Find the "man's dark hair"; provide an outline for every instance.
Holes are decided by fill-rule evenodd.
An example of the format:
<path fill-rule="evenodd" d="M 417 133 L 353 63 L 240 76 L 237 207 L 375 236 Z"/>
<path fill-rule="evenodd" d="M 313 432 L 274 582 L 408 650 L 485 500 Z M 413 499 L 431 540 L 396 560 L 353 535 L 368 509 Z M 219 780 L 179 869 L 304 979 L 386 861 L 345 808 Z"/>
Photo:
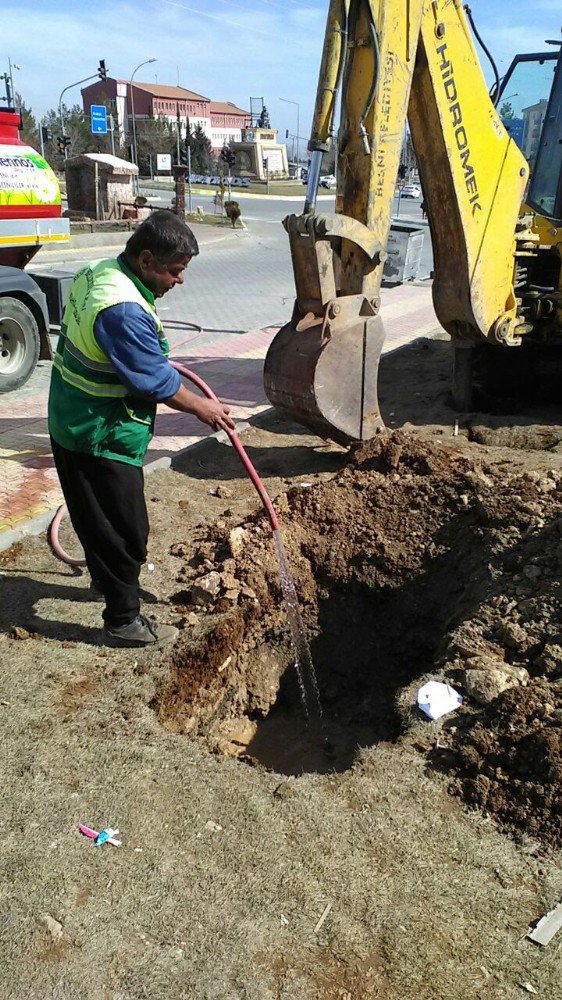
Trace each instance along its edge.
<path fill-rule="evenodd" d="M 168 264 L 176 258 L 181 257 L 194 257 L 200 252 L 195 236 L 186 223 L 170 210 L 159 210 L 153 212 L 148 218 L 139 225 L 127 242 L 124 255 L 137 260 L 143 250 L 149 250 L 161 264 Z"/>

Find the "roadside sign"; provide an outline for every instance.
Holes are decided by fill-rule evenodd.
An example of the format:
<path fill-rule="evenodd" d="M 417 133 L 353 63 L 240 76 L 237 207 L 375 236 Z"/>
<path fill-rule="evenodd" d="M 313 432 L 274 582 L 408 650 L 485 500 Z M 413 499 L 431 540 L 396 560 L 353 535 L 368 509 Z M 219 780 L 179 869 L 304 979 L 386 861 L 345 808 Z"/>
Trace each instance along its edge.
<path fill-rule="evenodd" d="M 92 105 L 90 109 L 91 115 L 91 130 L 93 134 L 107 134 L 108 129 L 107 124 L 107 110 L 105 106 L 98 106 Z"/>
<path fill-rule="evenodd" d="M 157 154 L 157 170 L 160 172 L 171 172 L 171 154 Z"/>

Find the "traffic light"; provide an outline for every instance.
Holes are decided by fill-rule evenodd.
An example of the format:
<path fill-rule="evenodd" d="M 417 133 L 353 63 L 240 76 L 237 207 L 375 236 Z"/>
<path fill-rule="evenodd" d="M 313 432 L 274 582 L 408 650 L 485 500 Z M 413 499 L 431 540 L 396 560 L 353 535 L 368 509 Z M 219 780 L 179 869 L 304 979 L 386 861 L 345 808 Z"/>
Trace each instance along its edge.
<path fill-rule="evenodd" d="M 107 73 L 105 64 L 105 60 L 100 59 L 99 63 L 98 72 L 99 79 L 103 81 L 107 80 Z"/>
<path fill-rule="evenodd" d="M 290 130 L 286 129 L 286 134 L 285 132 L 286 138 L 287 140 L 289 137 L 289 131 Z"/>
<path fill-rule="evenodd" d="M 69 136 L 58 136 L 57 139 L 57 148 L 60 155 L 66 155 L 66 149 L 71 145 L 71 140 Z"/>
<path fill-rule="evenodd" d="M 41 130 L 42 138 L 43 142 L 47 142 L 52 140 L 52 131 L 46 126 L 41 126 Z"/>
<path fill-rule="evenodd" d="M 234 167 L 235 163 L 235 152 L 231 148 L 224 146 L 221 151 L 220 157 L 230 168 Z"/>

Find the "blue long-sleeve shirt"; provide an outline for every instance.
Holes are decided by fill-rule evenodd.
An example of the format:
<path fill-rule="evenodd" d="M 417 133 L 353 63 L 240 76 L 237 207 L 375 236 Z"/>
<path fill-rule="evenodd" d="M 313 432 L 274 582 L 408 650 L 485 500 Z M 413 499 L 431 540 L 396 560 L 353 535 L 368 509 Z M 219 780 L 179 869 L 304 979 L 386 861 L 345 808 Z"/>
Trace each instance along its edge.
<path fill-rule="evenodd" d="M 171 365 L 163 353 L 158 338 L 156 326 L 150 315 L 138 303 L 126 302 L 102 310 L 96 318 L 94 326 L 95 339 L 132 395 L 160 403 L 176 395 L 181 383 L 180 375 Z"/>

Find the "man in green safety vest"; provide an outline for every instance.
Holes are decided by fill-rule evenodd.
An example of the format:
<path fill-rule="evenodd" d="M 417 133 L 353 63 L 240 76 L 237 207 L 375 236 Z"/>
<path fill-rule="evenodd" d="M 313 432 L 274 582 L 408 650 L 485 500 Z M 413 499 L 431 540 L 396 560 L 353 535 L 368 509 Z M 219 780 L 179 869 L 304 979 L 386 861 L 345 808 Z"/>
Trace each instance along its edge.
<path fill-rule="evenodd" d="M 198 396 L 186 389 L 167 357 L 169 349 L 154 302 L 183 280 L 185 269 L 199 251 L 195 237 L 185 222 L 168 210 L 155 212 L 135 230 L 119 258 L 91 262 L 80 270 L 73 281 L 63 319 L 52 372 L 48 411 L 49 429 L 55 463 L 72 523 L 83 547 L 93 586 L 105 599 L 103 641 L 110 646 L 137 647 L 160 645 L 174 640 L 178 629 L 151 621 L 140 614 L 139 573 L 145 559 L 149 527 L 144 493 L 142 464 L 153 433 L 157 403 L 164 402 L 175 410 L 193 414 L 215 430 L 234 428 L 227 406 Z"/>

